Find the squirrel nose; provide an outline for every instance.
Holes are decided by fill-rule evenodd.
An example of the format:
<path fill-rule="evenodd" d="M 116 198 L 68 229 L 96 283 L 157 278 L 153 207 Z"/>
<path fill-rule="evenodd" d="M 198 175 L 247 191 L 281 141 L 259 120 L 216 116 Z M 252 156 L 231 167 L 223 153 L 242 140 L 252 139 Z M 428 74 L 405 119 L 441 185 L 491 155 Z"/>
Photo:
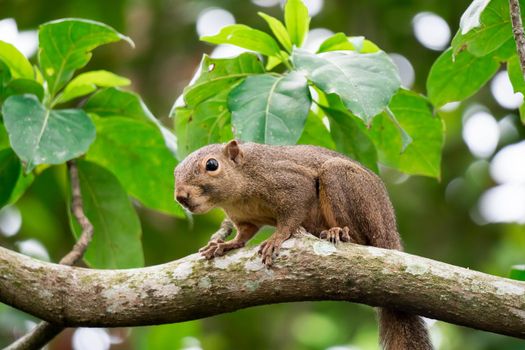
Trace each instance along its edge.
<path fill-rule="evenodd" d="M 178 192 L 176 195 L 176 200 L 181 204 L 185 206 L 188 206 L 189 194 L 188 192 Z"/>

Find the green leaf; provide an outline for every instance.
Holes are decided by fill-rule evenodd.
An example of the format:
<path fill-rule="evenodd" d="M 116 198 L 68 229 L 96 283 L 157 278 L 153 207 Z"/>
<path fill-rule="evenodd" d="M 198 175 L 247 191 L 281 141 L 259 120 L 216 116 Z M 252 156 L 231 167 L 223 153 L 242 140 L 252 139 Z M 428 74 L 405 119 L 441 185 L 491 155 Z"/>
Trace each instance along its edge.
<path fill-rule="evenodd" d="M 366 39 L 362 36 L 355 36 L 351 37 L 348 37 L 348 39 L 354 46 L 356 51 L 360 53 L 374 53 L 382 50 L 377 45 L 371 41 Z"/>
<path fill-rule="evenodd" d="M 331 51 L 344 50 L 355 50 L 355 46 L 349 41 L 345 33 L 339 32 L 326 39 L 320 46 L 317 52 L 319 53 Z"/>
<path fill-rule="evenodd" d="M 178 159 L 183 159 L 190 153 L 195 150 L 208 144 L 225 142 L 231 140 L 233 136 L 231 125 L 231 115 L 227 105 L 228 96 L 231 90 L 222 90 L 214 96 L 198 104 L 194 109 L 184 108 L 177 108 L 175 112 L 175 128 L 177 136 L 177 155 Z"/>
<path fill-rule="evenodd" d="M 308 116 L 301 136 L 296 144 L 315 145 L 323 147 L 330 149 L 335 149 L 336 147 L 331 137 L 330 132 L 326 127 L 320 117 L 311 111 Z"/>
<path fill-rule="evenodd" d="M 112 28 L 102 23 L 81 19 L 63 19 L 46 23 L 40 26 L 39 31 L 39 62 L 44 76 L 48 84 L 51 95 L 54 96 L 71 78 L 76 70 L 85 66 L 91 58 L 91 51 L 97 47 L 106 44 L 122 40 L 126 40 L 133 46 L 131 39 L 122 35 Z"/>
<path fill-rule="evenodd" d="M 147 207 L 169 214 L 183 217 L 183 211 L 175 202 L 173 198 L 173 189 L 174 185 L 173 170 L 176 164 L 175 156 L 168 149 L 160 131 L 155 125 L 128 118 L 113 117 L 111 118 L 96 118 L 95 123 L 97 130 L 97 137 L 86 156 L 87 160 L 97 163 L 112 171 L 127 191 Z"/>
<path fill-rule="evenodd" d="M 525 95 L 525 79 L 523 73 L 521 69 L 519 58 L 516 54 L 507 62 L 507 67 L 508 75 L 513 87 L 515 93 L 520 92 Z"/>
<path fill-rule="evenodd" d="M 131 83 L 129 79 L 104 70 L 100 70 L 98 71 L 94 71 L 83 73 L 74 78 L 65 88 L 58 98 L 56 103 L 63 103 L 79 97 L 87 95 L 95 91 L 99 87 L 111 87 L 126 86 Z"/>
<path fill-rule="evenodd" d="M 517 50 L 515 41 L 513 37 L 511 37 L 502 45 L 497 49 L 490 54 L 496 61 L 503 62 L 509 60 L 512 56 L 516 54 Z"/>
<path fill-rule="evenodd" d="M 16 95 L 8 98 L 2 106 L 2 112 L 6 129 L 7 129 L 12 147 L 17 154 L 26 164 L 26 172 L 31 171 L 37 164 L 59 164 L 85 153 L 95 138 L 95 127 L 85 112 L 80 109 L 51 110 L 44 107 L 34 95 Z"/>
<path fill-rule="evenodd" d="M 513 279 L 518 280 L 525 281 L 525 265 L 515 265 L 511 267 L 510 278 Z"/>
<path fill-rule="evenodd" d="M 523 125 L 525 125 L 525 103 L 523 103 L 519 108 L 520 119 Z"/>
<path fill-rule="evenodd" d="M 19 177 L 18 178 L 14 188 L 7 204 L 13 204 L 17 202 L 22 196 L 26 191 L 28 187 L 32 184 L 35 178 L 36 177 L 32 174 L 34 173 L 25 174 L 21 172 Z"/>
<path fill-rule="evenodd" d="M 280 51 L 279 46 L 275 40 L 271 36 L 264 32 L 257 30 L 245 25 L 237 24 L 223 27 L 217 35 L 201 37 L 200 40 L 215 44 L 229 44 L 241 47 L 250 50 L 256 51 L 268 56 L 273 56 L 278 55 Z"/>
<path fill-rule="evenodd" d="M 78 160 L 77 164 L 84 209 L 87 217 L 93 226 L 93 237 L 84 256 L 84 260 L 93 268 L 116 269 L 139 267 L 144 265 L 141 237 L 142 233 L 139 218 L 132 206 L 127 194 L 115 176 L 101 166 L 90 162 Z M 81 229 L 76 220 L 70 217 L 72 228 L 76 238 L 80 237 Z"/>
<path fill-rule="evenodd" d="M 267 23 L 275 36 L 281 44 L 288 52 L 292 52 L 292 43 L 289 35 L 286 28 L 282 22 L 275 18 L 262 12 L 258 12 L 258 15 L 262 17 Z"/>
<path fill-rule="evenodd" d="M 7 149 L 0 150 L 0 208 L 7 204 L 15 187 L 21 172 L 21 165 L 19 160 L 15 154 L 11 149 L 7 148 Z"/>
<path fill-rule="evenodd" d="M 380 162 L 404 173 L 429 176 L 440 178 L 441 153 L 443 145 L 443 138 L 444 128 L 440 118 L 433 115 L 431 106 L 424 97 L 408 90 L 401 89 L 392 99 L 389 107 L 402 128 L 410 135 L 413 140 L 402 153 L 403 143 L 402 138 L 396 126 L 385 112 L 374 119 L 369 133 L 377 148 Z"/>
<path fill-rule="evenodd" d="M 9 67 L 11 75 L 14 78 L 34 79 L 33 69 L 31 65 L 25 56 L 21 53 L 12 45 L 0 40 L 0 59 Z"/>
<path fill-rule="evenodd" d="M 472 54 L 479 57 L 485 56 L 502 46 L 508 39 L 512 37 L 512 29 L 510 19 L 509 5 L 507 0 L 476 0 L 470 5 L 461 18 L 460 25 L 460 29 L 452 41 L 452 45 L 454 56 L 466 48 Z"/>
<path fill-rule="evenodd" d="M 454 61 L 452 57 L 452 48 L 444 51 L 434 63 L 430 70 L 426 85 L 428 97 L 435 107 L 439 107 L 448 102 L 459 101 L 466 99 L 474 94 L 496 73 L 499 68 L 499 63 L 489 56 L 479 58 L 465 51 L 462 52 L 456 56 Z"/>
<path fill-rule="evenodd" d="M 345 111 L 327 108 L 323 108 L 330 121 L 330 132 L 336 146 L 336 150 L 345 154 L 375 172 L 378 173 L 377 160 L 378 160 L 377 151 L 374 144 L 366 132 L 366 127 L 355 117 L 349 114 Z"/>
<path fill-rule="evenodd" d="M 216 59 L 205 55 L 202 59 L 196 80 L 184 90 L 184 100 L 187 105 L 193 107 L 206 100 L 213 97 L 219 91 L 229 90 L 242 79 L 252 75 L 264 73 L 264 67 L 256 55 L 252 53 L 243 53 L 236 57 L 224 59 Z"/>
<path fill-rule="evenodd" d="M 319 53 L 333 51 L 344 50 L 348 50 L 355 51 L 361 53 L 372 53 L 380 51 L 379 47 L 376 46 L 372 41 L 366 40 L 363 36 L 353 37 L 347 37 L 346 34 L 340 32 L 333 35 L 325 40 L 320 46 L 317 52 Z"/>
<path fill-rule="evenodd" d="M 6 130 L 4 125 L 0 121 L 0 150 L 5 149 L 3 148 L 8 148 L 10 147 L 9 138 Z"/>
<path fill-rule="evenodd" d="M 301 47 L 305 37 L 307 35 L 309 28 L 310 18 L 308 14 L 308 9 L 301 0 L 287 0 L 284 10 L 285 20 L 286 27 L 293 45 Z"/>
<path fill-rule="evenodd" d="M 26 79 L 14 79 L 4 86 L 3 98 L 6 99 L 10 96 L 14 95 L 31 94 L 36 96 L 41 101 L 44 97 L 44 90 L 43 86 L 34 80 Z"/>
<path fill-rule="evenodd" d="M 291 57 L 296 69 L 306 72 L 308 79 L 327 94 L 334 93 L 340 96 L 346 107 L 354 114 L 368 123 L 376 115 L 384 110 L 393 95 L 400 85 L 400 79 L 396 67 L 387 54 L 382 51 L 368 54 L 359 54 L 351 51 L 347 52 L 343 51 L 329 52 L 317 55 L 312 54 L 307 51 L 296 49 Z"/>
<path fill-rule="evenodd" d="M 102 117 L 123 117 L 145 121 L 151 121 L 156 119 L 145 105 L 138 95 L 132 92 L 120 90 L 116 88 L 111 87 L 97 91 L 87 100 L 83 108 L 88 113 L 92 113 Z"/>
<path fill-rule="evenodd" d="M 267 74 L 249 77 L 230 93 L 228 101 L 229 108 L 232 113 L 232 122 L 236 134 L 241 140 L 272 144 L 295 144 L 301 135 L 309 111 L 311 100 L 306 79 L 296 71 L 283 76 L 278 76 Z"/>

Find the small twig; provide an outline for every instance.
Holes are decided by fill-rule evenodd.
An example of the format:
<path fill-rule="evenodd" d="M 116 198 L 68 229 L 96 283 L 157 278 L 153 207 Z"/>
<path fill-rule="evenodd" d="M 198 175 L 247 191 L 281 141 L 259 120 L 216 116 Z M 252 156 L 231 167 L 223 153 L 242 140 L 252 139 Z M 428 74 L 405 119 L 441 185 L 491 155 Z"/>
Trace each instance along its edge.
<path fill-rule="evenodd" d="M 72 197 L 71 200 L 71 210 L 76 219 L 79 223 L 82 229 L 81 235 L 73 247 L 71 251 L 62 258 L 59 263 L 63 265 L 71 266 L 81 260 L 93 236 L 93 226 L 85 214 L 83 206 L 83 202 L 81 193 L 78 173 L 78 169 L 74 161 L 71 160 L 67 162 L 70 177 Z M 3 350 L 28 350 L 39 349 L 43 347 L 64 329 L 63 326 L 42 321 L 26 334 L 5 348 Z"/>
<path fill-rule="evenodd" d="M 519 0 L 509 0 L 510 8 L 510 14 L 511 18 L 514 37 L 515 40 L 521 69 L 525 80 L 525 38 L 524 29 L 522 24 Z"/>
<path fill-rule="evenodd" d="M 77 166 L 73 161 L 68 161 L 67 163 L 70 175 L 72 198 L 71 210 L 76 219 L 79 223 L 82 229 L 82 232 L 80 237 L 75 244 L 70 252 L 60 260 L 60 264 L 67 265 L 73 265 L 82 258 L 93 236 L 93 226 L 85 214 L 84 211 Z"/>

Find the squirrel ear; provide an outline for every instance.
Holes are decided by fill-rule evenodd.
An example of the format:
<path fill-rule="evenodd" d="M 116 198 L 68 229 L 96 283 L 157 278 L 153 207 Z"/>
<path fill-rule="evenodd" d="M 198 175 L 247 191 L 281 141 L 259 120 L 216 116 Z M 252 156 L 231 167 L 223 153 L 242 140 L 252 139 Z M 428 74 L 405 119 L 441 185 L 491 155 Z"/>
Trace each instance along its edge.
<path fill-rule="evenodd" d="M 224 151 L 225 155 L 236 163 L 239 163 L 243 156 L 242 151 L 239 146 L 239 142 L 237 140 L 233 140 L 226 144 Z"/>

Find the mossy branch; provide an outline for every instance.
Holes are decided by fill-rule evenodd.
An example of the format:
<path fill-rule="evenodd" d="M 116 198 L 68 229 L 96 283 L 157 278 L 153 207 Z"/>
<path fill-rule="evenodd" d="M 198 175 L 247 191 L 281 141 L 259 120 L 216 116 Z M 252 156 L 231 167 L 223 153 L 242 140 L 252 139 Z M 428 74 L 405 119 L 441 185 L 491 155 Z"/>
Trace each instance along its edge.
<path fill-rule="evenodd" d="M 267 269 L 261 262 L 255 248 L 243 248 L 218 258 L 208 261 L 196 254 L 163 265 L 127 270 L 96 270 L 60 265 L 38 261 L 0 247 L 0 301 L 57 325 L 66 326 L 110 327 L 137 326 L 187 321 L 258 305 L 286 302 L 314 300 L 340 300 L 393 308 L 465 326 L 521 338 L 525 338 L 525 283 L 495 276 L 400 252 L 345 243 L 336 246 L 306 234 L 301 234 L 287 241 L 271 269 Z"/>

